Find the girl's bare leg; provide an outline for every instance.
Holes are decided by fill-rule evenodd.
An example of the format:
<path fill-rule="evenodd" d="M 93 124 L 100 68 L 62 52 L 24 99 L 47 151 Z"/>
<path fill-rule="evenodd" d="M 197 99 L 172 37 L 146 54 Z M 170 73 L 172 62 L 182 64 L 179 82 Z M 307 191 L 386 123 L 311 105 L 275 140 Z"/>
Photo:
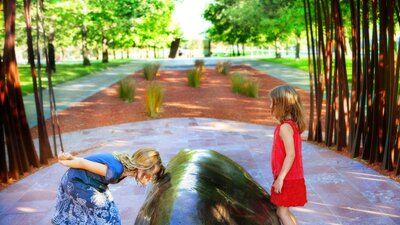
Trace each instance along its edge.
<path fill-rule="evenodd" d="M 296 218 L 292 213 L 290 210 L 288 210 L 290 214 L 290 216 L 295 225 L 298 225 L 298 222 Z"/>
<path fill-rule="evenodd" d="M 296 225 L 298 224 L 296 219 L 292 213 L 290 212 L 288 207 L 284 207 L 278 206 L 277 213 L 283 225 Z"/>

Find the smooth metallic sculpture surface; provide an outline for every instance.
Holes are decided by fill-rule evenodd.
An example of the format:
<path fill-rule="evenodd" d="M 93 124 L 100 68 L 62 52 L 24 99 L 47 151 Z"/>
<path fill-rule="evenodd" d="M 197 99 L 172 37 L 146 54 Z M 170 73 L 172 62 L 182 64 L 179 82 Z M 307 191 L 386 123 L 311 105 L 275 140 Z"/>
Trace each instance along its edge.
<path fill-rule="evenodd" d="M 255 225 L 280 224 L 276 212 L 276 208 L 269 200 L 269 194 L 257 184 L 243 168 L 227 157 L 215 151 L 209 150 L 183 150 L 171 159 L 167 167 L 165 175 L 157 182 L 154 185 L 141 209 L 135 222 L 136 225 L 245 225 Z"/>

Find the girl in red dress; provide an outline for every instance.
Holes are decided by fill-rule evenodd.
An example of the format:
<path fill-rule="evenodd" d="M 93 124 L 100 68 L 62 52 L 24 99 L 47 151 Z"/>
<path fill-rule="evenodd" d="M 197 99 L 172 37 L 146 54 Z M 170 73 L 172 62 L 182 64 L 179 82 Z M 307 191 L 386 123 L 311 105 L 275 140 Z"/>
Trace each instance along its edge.
<path fill-rule="evenodd" d="M 271 107 L 272 114 L 280 123 L 275 129 L 271 157 L 271 163 L 274 180 L 271 189 L 271 202 L 277 206 L 277 213 L 281 221 L 285 225 L 298 224 L 296 219 L 289 209 L 289 207 L 298 206 L 304 206 L 307 201 L 302 159 L 301 133 L 306 127 L 304 111 L 300 98 L 298 94 L 293 87 L 286 85 L 277 87 L 270 91 Z"/>

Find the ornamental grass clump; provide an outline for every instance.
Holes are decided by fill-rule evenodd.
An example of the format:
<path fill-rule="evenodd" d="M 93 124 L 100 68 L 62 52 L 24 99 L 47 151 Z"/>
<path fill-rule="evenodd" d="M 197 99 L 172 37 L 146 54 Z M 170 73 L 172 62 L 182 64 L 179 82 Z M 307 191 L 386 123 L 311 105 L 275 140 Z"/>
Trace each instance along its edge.
<path fill-rule="evenodd" d="M 254 79 L 249 79 L 247 84 L 246 91 L 246 96 L 252 97 L 254 98 L 258 98 L 259 94 L 259 88 L 260 84 L 258 80 Z"/>
<path fill-rule="evenodd" d="M 250 78 L 246 75 L 244 74 L 236 73 L 231 76 L 232 91 L 235 93 L 241 94 L 250 97 L 257 98 L 259 94 L 259 81 Z"/>
<path fill-rule="evenodd" d="M 201 69 L 200 69 L 196 67 L 192 69 L 187 72 L 188 84 L 191 88 L 192 87 L 196 88 L 200 86 L 201 76 L 202 78 L 202 73 Z"/>
<path fill-rule="evenodd" d="M 155 79 L 159 72 L 160 64 L 154 63 L 146 63 L 144 66 L 144 76 L 146 80 L 153 80 Z"/>
<path fill-rule="evenodd" d="M 215 68 L 218 73 L 222 73 L 223 69 L 223 62 L 222 61 L 218 61 Z"/>
<path fill-rule="evenodd" d="M 154 81 L 147 86 L 145 99 L 146 109 L 147 114 L 152 118 L 156 118 L 160 116 L 161 111 L 161 107 L 163 102 L 165 92 L 163 86 L 159 83 L 158 83 Z"/>
<path fill-rule="evenodd" d="M 120 99 L 127 102 L 131 102 L 134 101 L 135 97 L 136 89 L 136 83 L 134 79 L 129 77 L 124 79 L 119 82 L 119 86 L 118 90 L 119 96 Z"/>
<path fill-rule="evenodd" d="M 216 68 L 217 72 L 225 75 L 229 75 L 231 70 L 231 67 L 232 65 L 230 61 L 223 61 L 225 62 L 220 61 L 218 63 L 217 61 Z"/>
<path fill-rule="evenodd" d="M 203 72 L 204 72 L 205 68 L 205 64 L 204 60 L 198 59 L 196 60 L 195 61 L 195 68 L 200 71 Z"/>

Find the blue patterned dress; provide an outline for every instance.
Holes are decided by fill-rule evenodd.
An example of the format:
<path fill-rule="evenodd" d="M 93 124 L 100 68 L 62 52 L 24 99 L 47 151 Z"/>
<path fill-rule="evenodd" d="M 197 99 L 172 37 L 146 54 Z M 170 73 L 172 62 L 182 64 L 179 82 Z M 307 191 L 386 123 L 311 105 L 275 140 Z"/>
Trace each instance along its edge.
<path fill-rule="evenodd" d="M 103 153 L 86 157 L 85 159 L 107 165 L 107 172 L 105 177 L 83 170 L 70 168 L 62 177 L 57 196 L 55 213 L 52 219 L 52 224 L 69 225 L 92 225 L 105 224 L 110 225 L 121 224 L 121 220 L 118 208 L 114 201 L 108 188 L 108 184 L 117 183 L 123 179 L 121 176 L 124 170 L 123 165 L 110 153 Z"/>

